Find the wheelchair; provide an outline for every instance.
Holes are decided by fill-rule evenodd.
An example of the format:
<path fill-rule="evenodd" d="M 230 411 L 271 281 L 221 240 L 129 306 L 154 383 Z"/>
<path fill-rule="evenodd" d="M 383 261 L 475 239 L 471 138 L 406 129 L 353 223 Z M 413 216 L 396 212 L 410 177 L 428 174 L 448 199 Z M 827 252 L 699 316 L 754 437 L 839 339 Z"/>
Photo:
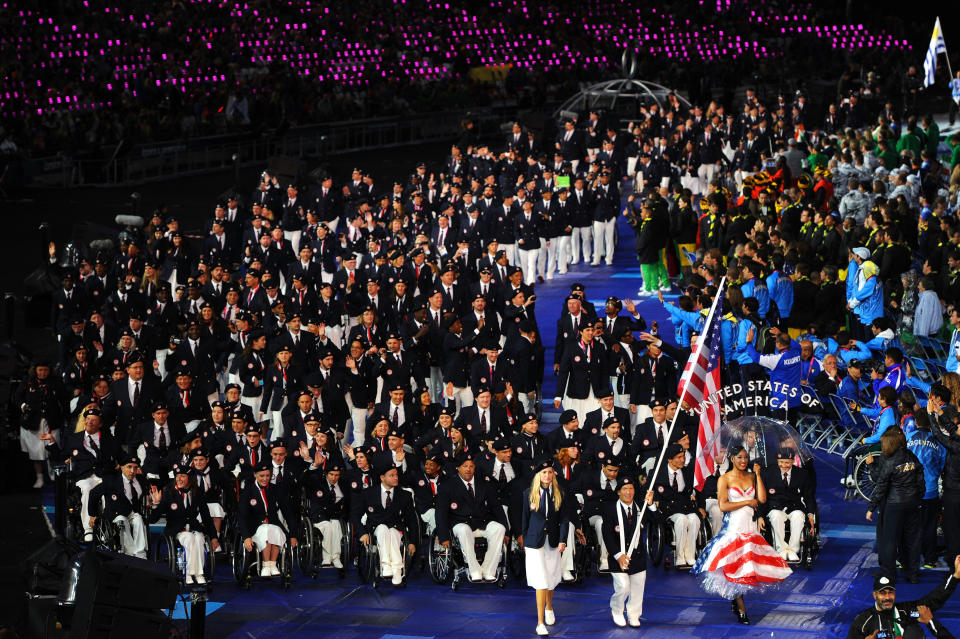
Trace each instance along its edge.
<path fill-rule="evenodd" d="M 301 574 L 315 579 L 319 575 L 320 569 L 325 567 L 322 563 L 322 534 L 313 524 L 307 510 L 301 510 L 300 522 L 297 536 L 298 542 L 297 547 L 294 551 L 296 562 Z M 347 567 L 352 564 L 356 557 L 358 543 L 351 523 L 347 520 L 340 520 L 343 532 L 340 557 L 343 567 L 337 569 L 339 579 L 345 578 Z"/>
<path fill-rule="evenodd" d="M 452 590 L 456 591 L 463 580 L 469 581 L 467 564 L 457 538 L 451 534 L 450 547 L 445 549 L 440 542 L 438 533 L 434 532 L 431 536 L 428 551 L 428 560 L 431 576 L 435 583 L 442 585 L 449 581 Z M 501 555 L 497 570 L 495 582 L 500 589 L 505 587 L 509 570 L 508 563 L 509 547 L 505 547 Z M 478 563 L 482 561 L 487 550 L 487 543 L 485 537 L 475 539 L 475 550 Z M 511 537 L 511 546 L 515 543 Z"/>
<path fill-rule="evenodd" d="M 67 489 L 65 504 L 66 514 L 64 535 L 69 540 L 82 543 L 84 540 L 84 528 L 81 519 L 82 508 L 81 491 L 75 484 L 71 484 Z"/>
<path fill-rule="evenodd" d="M 358 538 L 352 540 L 353 546 L 353 552 L 359 576 L 362 582 L 367 583 L 376 588 L 381 577 L 381 564 L 374 531 L 369 531 L 369 544 L 360 543 Z M 408 487 L 400 487 L 411 495 L 411 503 L 414 510 L 417 529 L 408 536 L 405 531 L 401 531 L 401 548 L 403 571 L 403 580 L 400 587 L 405 586 L 417 551 L 411 554 L 408 547 L 410 543 L 414 543 L 415 548 L 419 548 L 422 544 L 423 533 L 425 525 L 416 509 L 415 496 L 414 491 Z M 351 539 L 357 537 L 351 523 L 349 531 Z M 345 539 L 349 538 L 345 533 Z"/>
<path fill-rule="evenodd" d="M 118 525 L 112 521 L 108 521 L 107 518 L 102 515 L 96 518 L 93 529 L 94 544 L 98 549 L 107 550 L 115 552 L 122 552 L 121 533 Z"/>
<path fill-rule="evenodd" d="M 852 474 L 853 480 L 852 484 L 848 482 L 845 486 L 844 500 L 847 501 L 857 498 L 869 502 L 873 491 L 873 482 L 870 473 L 870 465 L 866 464 L 866 459 L 870 453 L 864 453 L 857 456 L 851 463 L 853 469 Z M 879 452 L 873 452 L 875 464 L 879 456 Z"/>
<path fill-rule="evenodd" d="M 665 572 L 675 568 L 679 570 L 690 570 L 692 566 L 677 567 L 676 558 L 675 540 L 673 538 L 673 525 L 671 521 L 660 513 L 656 512 L 646 527 L 646 538 L 648 557 L 653 566 L 659 566 L 662 561 Z M 712 537 L 711 527 L 707 518 L 701 517 L 696 542 L 696 556 L 700 555 Z"/>
<path fill-rule="evenodd" d="M 247 551 L 243 544 L 243 538 L 236 522 L 234 521 L 232 543 L 231 566 L 234 578 L 238 585 L 245 590 L 250 590 L 253 576 L 259 576 L 262 562 L 262 555 L 255 545 L 253 551 Z M 280 551 L 277 561 L 278 568 L 280 572 L 280 584 L 283 589 L 289 589 L 292 582 L 292 571 L 294 562 L 293 553 L 288 537 Z"/>
<path fill-rule="evenodd" d="M 818 555 L 820 550 L 819 527 L 819 516 L 815 509 L 814 513 L 815 517 L 814 534 L 811 533 L 805 517 L 800 543 L 799 562 L 788 562 L 795 565 L 801 565 L 807 570 L 811 570 L 814 562 Z M 766 524 L 762 534 L 765 539 L 772 547 L 774 543 L 771 525 L 768 516 L 765 520 Z M 786 540 L 789 538 L 791 531 L 791 523 L 788 518 L 785 522 L 784 536 Z"/>
<path fill-rule="evenodd" d="M 169 568 L 170 572 L 176 576 L 182 585 L 186 583 L 186 569 L 187 565 L 185 551 L 177 539 L 176 534 L 168 534 L 160 533 L 153 547 L 153 559 L 155 563 L 164 564 Z M 204 560 L 203 575 L 207 582 L 208 587 L 214 581 L 216 564 L 215 555 L 210 538 L 204 535 Z"/>

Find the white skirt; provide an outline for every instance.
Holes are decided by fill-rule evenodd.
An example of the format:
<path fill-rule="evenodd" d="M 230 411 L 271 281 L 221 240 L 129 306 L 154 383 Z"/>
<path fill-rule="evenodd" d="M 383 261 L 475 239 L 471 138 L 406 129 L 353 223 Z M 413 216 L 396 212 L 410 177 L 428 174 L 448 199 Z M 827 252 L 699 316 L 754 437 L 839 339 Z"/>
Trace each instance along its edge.
<path fill-rule="evenodd" d="M 47 458 L 46 442 L 38 437 L 51 431 L 45 419 L 41 419 L 38 429 L 33 431 L 20 427 L 20 440 L 21 450 L 28 454 L 30 461 L 45 461 Z"/>
<path fill-rule="evenodd" d="M 525 547 L 525 569 L 528 586 L 537 590 L 554 590 L 561 580 L 562 570 L 561 554 L 556 547 L 551 547 L 546 541 L 541 548 L 536 549 Z"/>
<path fill-rule="evenodd" d="M 277 525 L 264 523 L 259 526 L 255 534 L 251 539 L 257 547 L 259 551 L 263 551 L 268 543 L 282 548 L 286 542 L 286 536 L 281 528 Z"/>
<path fill-rule="evenodd" d="M 221 518 L 225 517 L 225 512 L 223 507 L 220 503 L 210 502 L 206 503 L 209 515 L 213 518 Z"/>

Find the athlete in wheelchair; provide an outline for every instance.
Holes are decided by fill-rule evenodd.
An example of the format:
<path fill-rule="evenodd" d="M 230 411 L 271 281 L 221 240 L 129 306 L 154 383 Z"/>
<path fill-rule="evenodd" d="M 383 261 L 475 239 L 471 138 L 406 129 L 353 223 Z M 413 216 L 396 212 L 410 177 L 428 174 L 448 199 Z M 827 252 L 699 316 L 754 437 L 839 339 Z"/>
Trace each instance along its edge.
<path fill-rule="evenodd" d="M 424 538 L 429 539 L 436 527 L 436 509 L 437 495 L 451 478 L 442 472 L 442 467 L 444 460 L 442 453 L 432 453 L 424 460 L 423 471 L 412 474 L 412 478 L 415 505 L 421 520 L 423 522 Z"/>
<path fill-rule="evenodd" d="M 176 466 L 173 470 L 175 479 L 161 491 L 154 486 L 150 489 L 151 509 L 149 519 L 152 524 L 165 517 L 165 527 L 155 547 L 155 560 L 159 562 L 167 561 L 172 573 L 179 574 L 185 583 L 205 584 L 214 577 L 214 553 L 219 546 L 217 533 L 201 494 L 197 489 L 189 466 Z M 181 572 L 180 552 L 181 548 L 183 552 Z"/>
<path fill-rule="evenodd" d="M 504 544 L 510 540 L 507 533 L 508 523 L 503 510 L 496 498 L 496 491 L 489 480 L 481 480 L 475 476 L 476 467 L 472 454 L 462 454 L 457 461 L 457 473 L 438 494 L 436 510 L 436 530 L 431 548 L 431 572 L 435 580 L 441 580 L 437 567 L 443 565 L 450 567 L 447 574 L 452 573 L 454 589 L 458 586 L 460 573 L 465 570 L 470 582 L 498 582 L 501 587 L 505 585 L 506 567 Z M 477 553 L 479 547 L 483 553 L 482 565 L 478 560 Z M 482 538 L 484 543 L 478 544 L 478 538 Z"/>
<path fill-rule="evenodd" d="M 302 572 L 315 577 L 319 568 L 332 567 L 340 571 L 340 577 L 345 575 L 345 562 L 350 562 L 349 545 L 353 536 L 350 520 L 351 491 L 341 484 L 342 467 L 334 464 L 327 467 L 326 472 L 317 469 L 303 473 L 303 483 L 306 499 L 305 510 L 302 514 L 298 548 L 298 558 Z"/>
<path fill-rule="evenodd" d="M 805 542 L 815 543 L 816 533 L 815 503 L 813 496 L 813 483 L 807 470 L 794 464 L 796 453 L 790 449 L 781 449 L 777 454 L 777 464 L 762 470 L 763 483 L 767 492 L 766 504 L 761 505 L 760 515 L 767 520 L 768 537 L 772 538 L 772 545 L 785 560 L 791 563 L 798 563 L 802 561 L 801 554 L 812 560 L 812 553 L 808 552 Z M 789 535 L 786 533 L 789 524 Z"/>
<path fill-rule="evenodd" d="M 618 456 L 606 456 L 600 464 L 600 471 L 588 465 L 583 472 L 578 498 L 582 495 L 583 501 L 580 518 L 588 524 L 584 529 L 586 536 L 586 545 L 589 553 L 594 559 L 600 572 L 605 572 L 609 570 L 608 552 L 602 536 L 602 513 L 606 505 L 618 499 L 616 490 L 620 469 L 620 460 Z"/>
<path fill-rule="evenodd" d="M 690 569 L 694 565 L 697 555 L 706 543 L 706 534 L 701 534 L 706 513 L 698 507 L 694 490 L 694 465 L 685 465 L 686 452 L 679 443 L 672 443 L 667 447 L 665 455 L 666 463 L 650 484 L 654 501 L 651 510 L 654 514 L 651 526 L 658 525 L 662 547 L 666 549 L 672 546 L 674 553 L 672 565 L 678 569 Z M 672 567 L 669 556 L 665 562 L 665 569 Z"/>
<path fill-rule="evenodd" d="M 214 525 L 219 538 L 223 538 L 223 525 L 227 515 L 227 508 L 236 504 L 236 482 L 234 477 L 217 466 L 215 462 L 210 460 L 210 453 L 204 446 L 192 450 L 192 468 L 193 479 Z"/>
<path fill-rule="evenodd" d="M 134 455 L 122 460 L 120 475 L 111 475 L 91 491 L 89 505 L 90 519 L 88 523 L 93 530 L 96 543 L 109 549 L 140 558 L 146 559 L 149 546 L 148 528 L 144 518 L 145 510 L 145 499 L 148 493 L 147 485 L 139 474 L 139 459 Z"/>
<path fill-rule="evenodd" d="M 379 468 L 379 482 L 361 492 L 351 507 L 351 522 L 359 537 L 358 568 L 361 578 L 376 586 L 377 577 L 390 578 L 394 586 L 404 585 L 408 560 L 415 554 L 420 529 L 418 515 L 410 492 L 399 486 L 400 478 L 398 468 L 391 464 Z"/>
<path fill-rule="evenodd" d="M 726 454 L 726 448 L 720 446 L 714 454 L 715 471 L 710 475 L 705 477 L 703 486 L 696 494 L 698 506 L 705 514 L 704 522 L 708 533 L 708 540 L 717 534 L 722 526 L 723 514 L 719 507 L 719 502 L 717 494 L 717 486 L 719 477 L 729 470 L 729 461 Z"/>
<path fill-rule="evenodd" d="M 292 576 L 292 553 L 299 540 L 289 533 L 298 525 L 298 514 L 296 506 L 277 484 L 271 483 L 273 472 L 272 463 L 261 461 L 253 469 L 253 481 L 248 481 L 238 497 L 237 528 L 238 541 L 235 545 L 234 558 L 234 576 L 241 585 L 248 588 L 251 569 L 257 568 L 260 576 L 266 578 L 280 576 L 283 587 L 289 587 Z"/>

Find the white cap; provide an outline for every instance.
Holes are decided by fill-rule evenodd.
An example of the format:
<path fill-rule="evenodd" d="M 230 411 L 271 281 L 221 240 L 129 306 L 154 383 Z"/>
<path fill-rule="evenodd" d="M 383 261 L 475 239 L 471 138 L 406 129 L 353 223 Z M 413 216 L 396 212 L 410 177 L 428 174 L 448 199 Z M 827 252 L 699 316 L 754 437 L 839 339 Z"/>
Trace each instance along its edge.
<path fill-rule="evenodd" d="M 852 249 L 852 252 L 859 257 L 867 261 L 870 257 L 870 253 L 868 249 L 864 247 L 859 247 Z"/>

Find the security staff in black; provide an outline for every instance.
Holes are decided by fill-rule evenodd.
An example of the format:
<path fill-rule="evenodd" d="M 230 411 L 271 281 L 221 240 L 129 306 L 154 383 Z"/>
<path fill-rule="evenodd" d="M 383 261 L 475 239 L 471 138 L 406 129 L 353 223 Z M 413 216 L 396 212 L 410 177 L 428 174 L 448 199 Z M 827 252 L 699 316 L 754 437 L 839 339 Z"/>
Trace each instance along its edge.
<path fill-rule="evenodd" d="M 873 461 L 868 456 L 867 461 L 870 466 L 878 465 L 870 470 L 874 485 L 866 518 L 871 521 L 873 512 L 882 509 L 878 538 L 878 561 L 881 567 L 895 575 L 898 561 L 902 564 L 908 582 L 917 583 L 920 565 L 920 506 L 925 490 L 924 468 L 917 458 L 906 446 L 906 439 L 901 429 L 891 427 L 881 436 L 882 458 L 878 461 Z"/>
<path fill-rule="evenodd" d="M 623 627 L 629 623 L 633 627 L 639 627 L 642 613 L 646 572 L 646 550 L 641 533 L 631 551 L 631 543 L 637 526 L 641 526 L 641 503 L 634 499 L 637 486 L 632 478 L 626 476 L 619 478 L 617 490 L 618 499 L 609 503 L 603 510 L 602 536 L 606 547 L 611 556 L 610 573 L 613 578 L 614 593 L 610 600 L 612 616 L 615 625 Z M 649 506 L 653 501 L 653 491 L 647 491 L 645 499 Z M 644 521 L 648 519 L 648 510 L 643 516 Z M 624 606 L 628 615 L 624 619 Z"/>
<path fill-rule="evenodd" d="M 956 427 L 957 410 L 951 403 L 952 392 L 940 383 L 931 386 L 928 396 L 928 412 L 931 424 L 930 430 L 936 439 L 947 451 L 946 461 L 941 476 L 943 496 L 942 526 L 946 544 L 945 561 L 949 564 L 956 556 L 960 556 L 960 431 Z"/>
<path fill-rule="evenodd" d="M 897 602 L 894 577 L 884 574 L 878 575 L 874 581 L 873 588 L 874 606 L 857 614 L 849 628 L 847 639 L 878 639 L 882 637 L 890 638 L 919 639 L 925 636 L 924 626 L 938 639 L 953 639 L 954 635 L 939 622 L 933 619 L 932 613 L 942 607 L 954 592 L 960 579 L 960 556 L 954 563 L 954 571 L 946 577 L 942 584 L 920 599 L 906 602 Z"/>

